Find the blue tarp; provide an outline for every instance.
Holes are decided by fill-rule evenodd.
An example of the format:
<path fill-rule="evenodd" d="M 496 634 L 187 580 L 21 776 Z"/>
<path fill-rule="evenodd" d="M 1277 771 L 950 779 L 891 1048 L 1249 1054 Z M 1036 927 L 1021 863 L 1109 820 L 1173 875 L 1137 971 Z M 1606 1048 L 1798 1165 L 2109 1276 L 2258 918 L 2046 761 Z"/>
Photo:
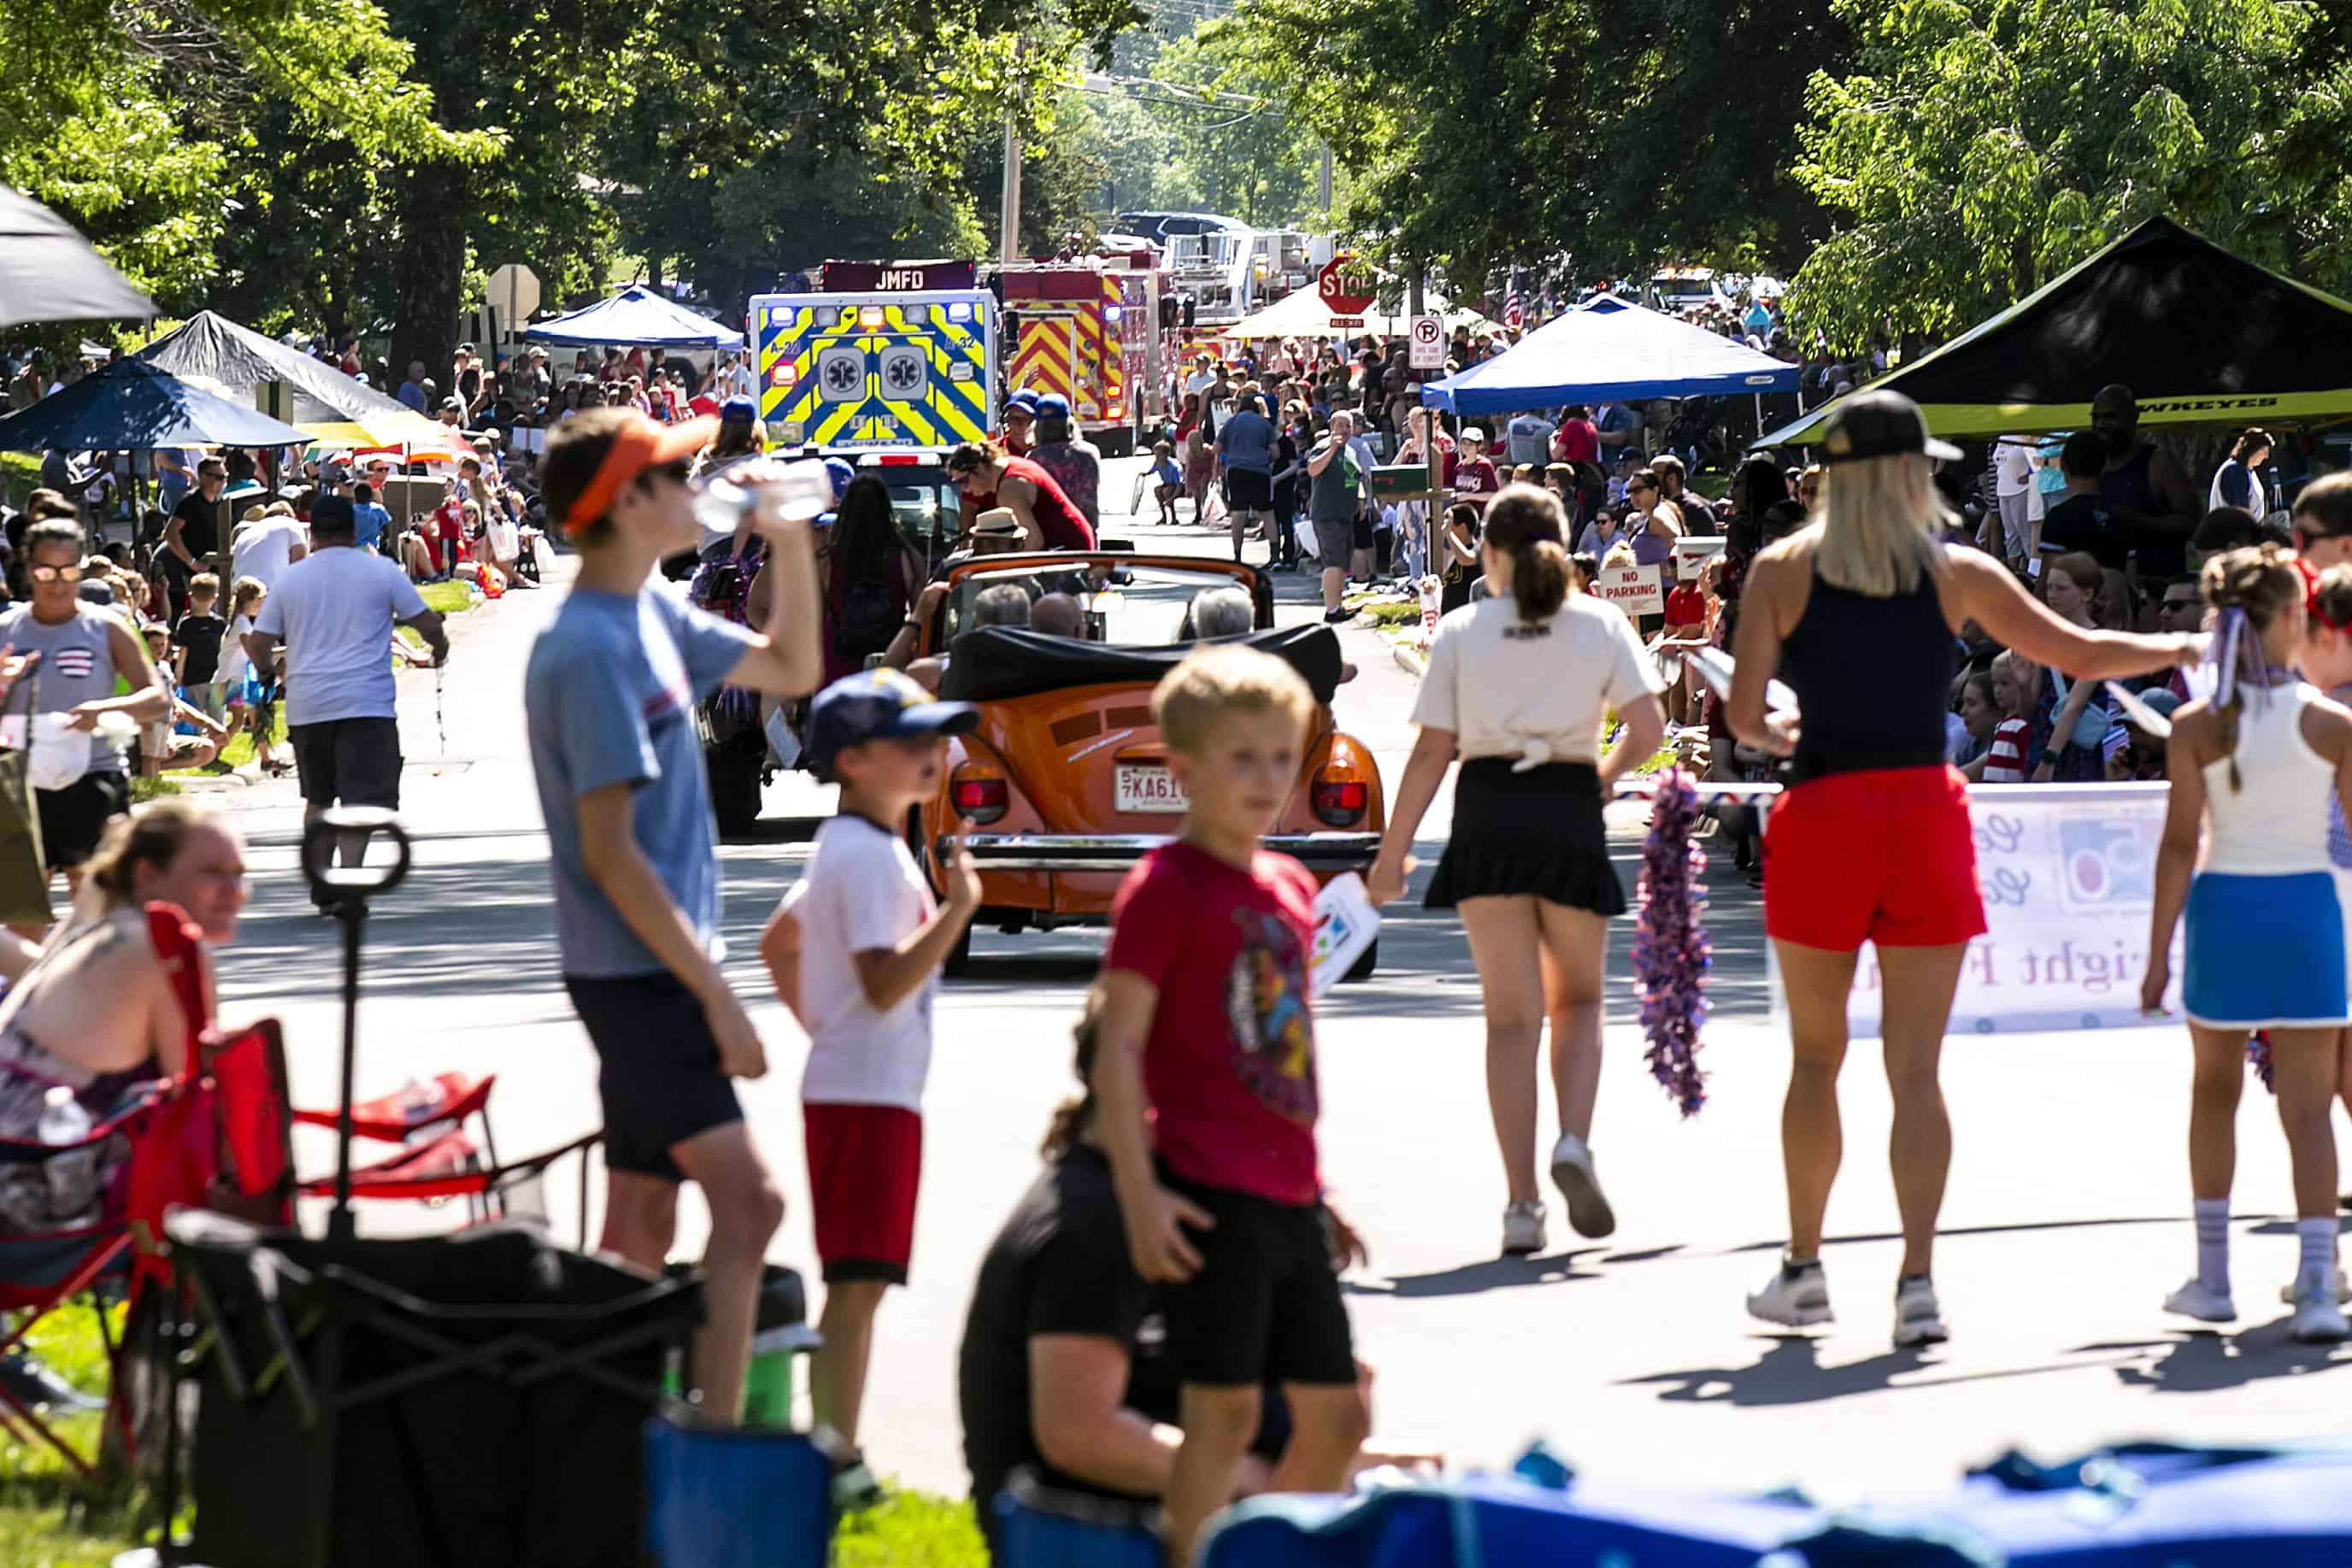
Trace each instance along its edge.
<path fill-rule="evenodd" d="M 0 421 L 0 451 L 142 450 L 169 445 L 212 444 L 257 447 L 308 444 L 311 438 L 300 430 L 186 382 L 134 357 L 110 365 Z"/>
<path fill-rule="evenodd" d="M 633 287 L 614 298 L 529 328 L 523 336 L 527 341 L 585 347 L 626 345 L 667 348 L 740 349 L 745 345 L 745 335 L 693 312 L 644 287 Z"/>
<path fill-rule="evenodd" d="M 1608 296 L 1599 296 L 1539 329 L 1498 357 L 1423 387 L 1423 403 L 1471 416 L 1649 398 L 1751 394 L 1797 390 L 1801 370 L 1711 331 Z"/>

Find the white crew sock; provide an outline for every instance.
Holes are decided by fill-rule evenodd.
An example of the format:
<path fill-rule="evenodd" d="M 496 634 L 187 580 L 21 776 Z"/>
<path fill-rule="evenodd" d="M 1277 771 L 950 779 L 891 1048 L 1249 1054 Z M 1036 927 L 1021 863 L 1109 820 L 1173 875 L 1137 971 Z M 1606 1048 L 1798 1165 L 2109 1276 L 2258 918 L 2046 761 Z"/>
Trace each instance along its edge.
<path fill-rule="evenodd" d="M 2230 1296 L 2229 1248 L 2229 1202 L 2228 1198 L 2206 1199 L 2194 1199 L 2198 1281 L 2207 1290 L 2223 1297 Z"/>
<path fill-rule="evenodd" d="M 2332 1292 L 2335 1281 L 2337 1222 L 2333 1217 L 2297 1219 L 2296 1226 L 2299 1251 L 2298 1281 L 2315 1276 L 2324 1280 Z"/>

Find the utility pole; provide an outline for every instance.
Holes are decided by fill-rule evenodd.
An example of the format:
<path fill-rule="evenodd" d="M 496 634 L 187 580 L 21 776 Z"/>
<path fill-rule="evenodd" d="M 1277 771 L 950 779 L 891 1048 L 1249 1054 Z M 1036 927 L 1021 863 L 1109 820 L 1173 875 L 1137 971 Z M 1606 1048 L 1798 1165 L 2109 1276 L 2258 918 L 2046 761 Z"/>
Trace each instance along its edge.
<path fill-rule="evenodd" d="M 1000 264 L 1006 267 L 1013 266 L 1021 258 L 1019 243 L 1022 184 L 1022 151 L 1015 111 L 1008 110 L 1005 122 L 1003 172 L 1001 204 Z"/>
<path fill-rule="evenodd" d="M 1333 156 L 1328 141 L 1321 143 L 1319 172 L 1319 206 L 1323 217 L 1328 221 L 1331 213 L 1333 187 Z"/>

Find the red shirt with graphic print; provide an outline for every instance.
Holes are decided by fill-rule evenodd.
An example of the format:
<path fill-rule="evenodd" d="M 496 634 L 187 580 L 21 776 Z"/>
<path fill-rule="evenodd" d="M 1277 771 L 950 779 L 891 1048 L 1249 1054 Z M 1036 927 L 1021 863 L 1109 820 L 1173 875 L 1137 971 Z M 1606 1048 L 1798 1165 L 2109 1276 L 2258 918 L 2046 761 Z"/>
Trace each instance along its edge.
<path fill-rule="evenodd" d="M 1154 1116 L 1155 1155 L 1183 1179 L 1297 1207 L 1318 1203 L 1320 1190 L 1314 1128 L 1319 1103 L 1307 973 L 1315 930 L 1317 883 L 1297 861 L 1261 852 L 1245 872 L 1181 841 L 1151 851 L 1125 878 L 1112 906 L 1113 927 L 1104 968 L 1130 971 L 1151 983 L 1159 993 L 1143 1059 L 1144 1082 Z"/>

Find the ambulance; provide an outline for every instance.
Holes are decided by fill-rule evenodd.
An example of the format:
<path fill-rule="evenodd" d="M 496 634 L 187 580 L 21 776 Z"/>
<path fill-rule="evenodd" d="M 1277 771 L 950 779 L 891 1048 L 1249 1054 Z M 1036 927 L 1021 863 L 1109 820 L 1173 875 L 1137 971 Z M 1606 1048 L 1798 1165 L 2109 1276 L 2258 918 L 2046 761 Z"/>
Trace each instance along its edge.
<path fill-rule="evenodd" d="M 943 449 L 986 438 L 997 423 L 999 329 L 995 297 L 982 287 L 902 289 L 884 287 L 759 295 L 750 302 L 749 326 L 756 354 L 761 416 L 774 444 L 826 451 Z"/>
<path fill-rule="evenodd" d="M 1170 377 L 1171 334 L 1162 330 L 1171 297 L 1151 250 L 1019 263 L 997 269 L 994 279 L 1003 298 L 1005 338 L 1012 346 L 1009 392 L 1057 393 L 1070 401 L 1075 423 L 1108 457 L 1130 455 L 1168 418 L 1165 389 Z"/>

